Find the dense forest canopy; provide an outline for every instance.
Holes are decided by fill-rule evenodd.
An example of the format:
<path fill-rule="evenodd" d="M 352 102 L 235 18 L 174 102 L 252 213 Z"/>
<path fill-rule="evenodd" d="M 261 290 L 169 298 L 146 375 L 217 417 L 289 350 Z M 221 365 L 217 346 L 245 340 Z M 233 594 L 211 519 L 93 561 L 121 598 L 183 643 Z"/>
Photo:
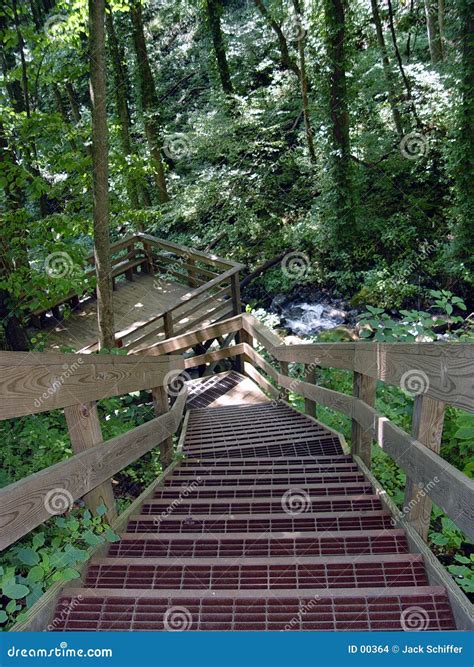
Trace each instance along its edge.
<path fill-rule="evenodd" d="M 108 133 L 109 231 L 112 241 L 133 230 L 143 230 L 199 248 L 212 246 L 215 251 L 243 262 L 251 270 L 287 252 L 297 253 L 297 271 L 268 270 L 251 289 L 258 296 L 289 290 L 297 282 L 327 287 L 353 301 L 394 309 L 424 299 L 428 288 L 447 289 L 466 299 L 472 283 L 474 113 L 473 0 L 173 0 L 110 0 L 105 6 L 106 122 Z M 80 266 L 92 247 L 93 169 L 90 84 L 97 70 L 90 33 L 87 0 L 6 0 L 0 13 L 2 51 L 1 122 L 1 302 L 5 329 L 15 317 L 21 322 L 27 311 L 88 282 Z"/>

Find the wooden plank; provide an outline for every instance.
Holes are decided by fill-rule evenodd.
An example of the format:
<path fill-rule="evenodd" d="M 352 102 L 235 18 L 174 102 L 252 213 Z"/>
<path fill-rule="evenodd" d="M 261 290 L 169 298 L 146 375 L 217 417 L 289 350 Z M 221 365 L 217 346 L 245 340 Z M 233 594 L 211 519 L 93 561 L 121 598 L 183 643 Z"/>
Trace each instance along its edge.
<path fill-rule="evenodd" d="M 412 426 L 412 433 L 413 437 L 434 452 L 439 453 L 441 444 L 445 409 L 445 404 L 434 400 L 425 394 L 415 397 Z M 432 504 L 431 498 L 408 477 L 406 483 L 404 505 L 407 512 L 406 519 L 426 542 L 427 541 L 431 516 Z"/>
<path fill-rule="evenodd" d="M 138 364 L 136 359 L 113 355 L 89 355 L 7 352 L 0 352 L 0 419 L 4 419 L 47 411 L 81 403 L 98 400 L 156 386 L 160 386 L 169 371 L 184 368 L 184 362 L 181 357 L 173 356 L 143 360 Z"/>
<path fill-rule="evenodd" d="M 316 370 L 317 366 L 314 364 L 305 364 L 305 382 L 315 385 L 317 380 L 316 375 Z M 316 402 L 308 398 L 304 398 L 305 406 L 305 414 L 312 417 L 316 417 Z"/>
<path fill-rule="evenodd" d="M 244 353 L 252 363 L 260 368 L 276 382 L 278 381 L 278 373 L 276 369 L 269 363 L 247 343 L 244 343 Z"/>
<path fill-rule="evenodd" d="M 244 344 L 238 344 L 232 346 L 216 350 L 192 357 L 186 358 L 184 362 L 185 364 L 185 369 L 194 368 L 201 365 L 227 358 L 231 358 L 243 354 L 244 350 Z"/>
<path fill-rule="evenodd" d="M 81 405 L 74 405 L 66 407 L 64 411 L 73 452 L 77 454 L 103 442 L 101 428 L 96 404 L 88 402 Z M 115 501 L 112 486 L 110 478 L 96 487 L 84 496 L 84 501 L 91 512 L 95 515 L 99 506 L 104 506 L 107 508 L 106 519 L 110 525 L 117 516 Z"/>
<path fill-rule="evenodd" d="M 323 387 L 312 385 L 306 382 L 298 380 L 278 373 L 278 384 L 293 392 L 297 393 L 304 397 L 312 400 L 331 409 L 341 412 L 347 416 L 352 417 L 352 411 L 353 397 Z"/>
<path fill-rule="evenodd" d="M 261 323 L 254 317 L 246 313 L 242 313 L 242 328 L 262 345 L 271 355 L 276 357 L 276 352 L 278 348 L 283 347 L 280 338 Z"/>
<path fill-rule="evenodd" d="M 256 370 L 252 363 L 247 360 L 248 359 L 244 354 L 244 371 L 246 375 L 250 378 L 260 387 L 275 400 L 280 399 L 280 394 L 277 388 L 276 388 L 260 373 Z"/>
<path fill-rule="evenodd" d="M 74 500 L 78 499 L 158 445 L 177 430 L 186 403 L 187 391 L 183 390 L 170 411 L 166 414 L 139 426 L 126 433 L 90 448 L 66 460 L 25 478 L 0 490 L 0 549 L 4 549 L 52 516 L 56 507 L 62 504 L 63 510 Z"/>
<path fill-rule="evenodd" d="M 371 453 L 373 440 L 370 431 L 364 430 L 357 420 L 352 419 L 352 451 L 362 459 L 367 467 L 371 468 Z M 374 407 L 375 403 L 376 389 L 376 380 L 364 374 L 358 372 L 354 372 L 353 385 L 353 396 L 363 401 L 369 406 Z"/>
<path fill-rule="evenodd" d="M 355 461 L 380 498 L 383 508 L 393 516 L 394 526 L 402 528 L 405 533 L 410 551 L 422 554 L 430 585 L 435 586 L 442 586 L 446 591 L 452 608 L 457 630 L 473 631 L 474 623 L 474 617 L 473 606 L 458 585 L 418 534 L 400 511 L 378 480 L 358 456 L 354 456 Z"/>
<path fill-rule="evenodd" d="M 332 343 L 310 344 L 302 344 L 287 346 L 280 344 L 275 351 L 275 357 L 281 361 L 294 362 L 317 365 L 323 367 L 327 367 L 353 370 L 354 343 Z"/>
<path fill-rule="evenodd" d="M 131 350 L 132 355 L 140 354 L 155 355 L 163 355 L 171 352 L 182 351 L 188 349 L 198 343 L 225 334 L 238 331 L 241 327 L 242 321 L 240 316 L 235 316 L 203 328 L 188 332 L 158 343 L 144 349 L 135 351 Z"/>
<path fill-rule="evenodd" d="M 434 399 L 474 413 L 474 344 L 449 343 L 387 344 L 373 344 L 368 348 L 366 343 L 358 344 L 355 349 L 354 369 L 393 385 L 400 386 L 411 395 L 426 394 Z"/>
<path fill-rule="evenodd" d="M 474 515 L 474 480 L 470 479 L 436 454 L 392 423 L 385 417 L 359 399 L 353 398 L 353 417 L 358 420 L 365 430 L 371 430 L 372 436 L 389 456 L 404 470 L 414 483 L 422 486 L 426 490 L 432 501 L 442 508 L 467 536 L 474 540 L 474 523 L 471 519 Z"/>
<path fill-rule="evenodd" d="M 238 267 L 239 270 L 245 267 L 243 265 L 233 261 L 222 258 L 217 255 L 185 247 L 150 235 L 142 232 L 137 234 L 137 238 L 149 241 L 150 243 L 159 247 L 166 248 L 174 252 L 179 255 L 194 259 L 210 265 L 220 267 L 218 268 Z"/>
<path fill-rule="evenodd" d="M 168 413 L 170 409 L 170 405 L 168 393 L 167 394 L 168 387 L 160 386 L 152 388 L 152 394 L 155 416 L 159 417 Z M 162 470 L 165 470 L 171 463 L 173 459 L 173 437 L 169 435 L 160 445 L 160 461 L 162 466 Z"/>

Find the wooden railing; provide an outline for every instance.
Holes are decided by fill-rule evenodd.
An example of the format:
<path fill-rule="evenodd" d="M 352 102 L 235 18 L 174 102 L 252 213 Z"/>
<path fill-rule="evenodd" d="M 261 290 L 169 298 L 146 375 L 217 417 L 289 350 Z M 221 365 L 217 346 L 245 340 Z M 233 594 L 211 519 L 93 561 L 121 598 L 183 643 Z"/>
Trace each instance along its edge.
<path fill-rule="evenodd" d="M 117 279 L 122 276 L 131 282 L 137 272 L 155 275 L 157 281 L 176 282 L 189 288 L 188 292 L 175 304 L 154 315 L 145 322 L 129 329 L 126 333 L 116 337 L 117 346 L 136 349 L 156 339 L 160 334 L 167 338 L 183 332 L 205 320 L 221 319 L 241 312 L 239 272 L 244 266 L 213 254 L 192 249 L 143 233 L 138 233 L 111 245 L 112 271 L 112 282 L 115 289 Z M 86 295 L 73 292 L 43 308 L 33 311 L 30 315 L 31 323 L 40 328 L 46 323 L 46 317 L 49 312 L 59 321 L 63 306 L 77 307 L 81 298 Z M 86 260 L 85 276 L 92 279 L 95 275 L 94 256 L 90 255 Z M 95 352 L 98 348 L 98 343 L 93 343 L 80 352 Z M 213 307 L 203 312 L 203 307 L 212 299 Z"/>
<path fill-rule="evenodd" d="M 352 453 L 369 469 L 371 462 L 371 445 L 374 440 L 407 474 L 405 506 L 411 508 L 405 518 L 426 540 L 433 501 L 443 509 L 467 536 L 474 539 L 474 482 L 439 456 L 445 404 L 474 412 L 474 345 L 459 343 L 393 343 L 383 344 L 370 342 L 306 344 L 288 346 L 252 316 L 243 314 L 208 327 L 155 344 L 139 352 L 150 356 L 184 352 L 197 344 L 233 333 L 236 339 L 236 344 L 185 359 L 186 369 L 213 363 L 218 359 L 237 358 L 243 371 L 274 399 L 284 398 L 290 391 L 303 397 L 309 415 L 314 417 L 317 403 L 341 413 L 352 419 Z M 415 392 L 412 435 L 407 434 L 375 409 L 375 388 L 377 380 Z M 330 367 L 352 371 L 354 375 L 353 396 L 316 385 L 308 381 L 318 367 Z M 289 363 L 305 364 L 306 380 L 291 378 L 288 368 Z M 254 342 L 275 362 L 271 364 L 255 347 Z M 420 487 L 427 491 L 420 501 L 419 494 Z"/>
<path fill-rule="evenodd" d="M 68 509 L 74 501 L 84 496 L 87 505 L 94 513 L 101 504 L 107 508 L 107 518 L 111 523 L 117 518 L 111 482 L 111 477 L 160 444 L 163 467 L 168 466 L 172 458 L 172 435 L 178 430 L 186 400 L 186 392 L 179 396 L 170 410 L 165 384 L 185 366 L 180 356 L 139 359 L 129 356 L 2 352 L 0 356 L 0 420 L 63 408 L 74 456 L 16 482 L 0 490 L 0 550 L 5 548 L 57 513 Z M 103 442 L 96 400 L 146 389 L 151 389 L 156 417 L 124 434 Z"/>

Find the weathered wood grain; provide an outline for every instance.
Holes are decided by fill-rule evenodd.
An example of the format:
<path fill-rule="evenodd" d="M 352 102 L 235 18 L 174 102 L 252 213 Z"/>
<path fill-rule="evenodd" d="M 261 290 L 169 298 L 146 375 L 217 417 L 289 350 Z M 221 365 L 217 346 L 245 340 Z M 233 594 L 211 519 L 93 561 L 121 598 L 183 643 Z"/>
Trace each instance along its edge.
<path fill-rule="evenodd" d="M 70 500 L 78 499 L 142 456 L 174 433 L 177 429 L 181 419 L 186 400 L 187 393 L 184 389 L 170 411 L 166 414 L 137 427 L 126 433 L 90 448 L 66 460 L 25 478 L 0 490 L 0 549 L 4 549 L 52 516 L 54 508 L 62 504 L 67 506 Z"/>
<path fill-rule="evenodd" d="M 7 352 L 0 352 L 0 420 L 8 418 L 37 413 L 102 399 L 156 386 L 160 386 L 166 376 L 171 370 L 184 368 L 184 360 L 178 356 L 142 359 L 140 363 L 135 358 L 113 355 L 89 355 Z"/>
<path fill-rule="evenodd" d="M 362 459 L 367 467 L 371 468 L 371 452 L 373 440 L 370 431 L 364 430 L 357 420 L 353 418 L 352 423 L 352 451 Z M 363 401 L 369 406 L 374 407 L 375 403 L 376 387 L 376 379 L 358 372 L 354 372 L 353 385 L 353 396 Z"/>

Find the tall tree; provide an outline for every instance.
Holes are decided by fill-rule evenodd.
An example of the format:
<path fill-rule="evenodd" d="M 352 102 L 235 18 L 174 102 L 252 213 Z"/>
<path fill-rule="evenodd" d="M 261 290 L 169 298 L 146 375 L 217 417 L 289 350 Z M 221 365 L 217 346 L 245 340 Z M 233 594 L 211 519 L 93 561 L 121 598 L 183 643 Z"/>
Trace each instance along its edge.
<path fill-rule="evenodd" d="M 262 0 L 253 0 L 260 13 L 265 19 L 277 36 L 280 53 L 281 64 L 283 68 L 292 71 L 296 76 L 300 76 L 299 68 L 294 58 L 290 54 L 287 40 L 281 25 L 274 19 L 264 4 Z"/>
<path fill-rule="evenodd" d="M 306 70 L 305 53 L 306 32 L 303 27 L 304 15 L 304 0 L 292 0 L 296 15 L 299 21 L 298 40 L 299 74 L 300 88 L 304 121 L 308 151 L 311 162 L 316 163 L 316 158 L 312 129 L 311 124 L 309 103 L 308 90 L 308 82 Z"/>
<path fill-rule="evenodd" d="M 97 304 L 98 326 L 100 347 L 110 349 L 115 346 L 114 321 L 112 294 L 109 223 L 108 180 L 108 137 L 106 99 L 105 19 L 105 0 L 88 0 L 89 9 L 90 69 L 90 82 L 92 121 L 93 200 L 94 250 L 97 284 Z"/>
<path fill-rule="evenodd" d="M 106 22 L 108 42 L 110 52 L 114 83 L 114 87 L 116 110 L 120 126 L 120 136 L 123 155 L 126 159 L 133 154 L 130 129 L 131 123 L 131 119 L 127 97 L 128 85 L 128 78 L 123 51 L 117 38 L 113 17 L 111 10 L 109 9 L 106 15 Z M 126 176 L 126 184 L 128 196 L 132 207 L 139 210 L 140 206 L 137 183 L 134 178 L 128 173 Z"/>
<path fill-rule="evenodd" d="M 324 0 L 325 30 L 326 47 L 329 71 L 329 104 L 331 120 L 331 138 L 332 148 L 331 167 L 335 190 L 335 199 L 337 223 L 335 232 L 339 242 L 343 242 L 349 232 L 354 233 L 355 219 L 353 188 L 351 176 L 351 157 L 346 75 L 346 33 L 345 0 Z"/>
<path fill-rule="evenodd" d="M 443 57 L 443 53 L 439 22 L 439 11 L 438 0 L 424 0 L 427 31 L 430 54 L 432 64 L 436 65 Z"/>
<path fill-rule="evenodd" d="M 220 80 L 223 91 L 226 95 L 232 95 L 234 91 L 232 83 L 226 54 L 224 37 L 222 32 L 221 23 L 222 5 L 220 0 L 206 0 L 208 22 L 212 38 Z"/>
<path fill-rule="evenodd" d="M 457 0 L 457 9 L 459 18 L 462 55 L 461 101 L 459 112 L 459 127 L 457 147 L 457 186 L 459 217 L 456 245 L 457 254 L 466 264 L 471 273 L 471 280 L 474 275 L 474 260 L 472 250 L 474 246 L 474 221 L 473 217 L 474 205 L 474 0 Z"/>
<path fill-rule="evenodd" d="M 133 32 L 133 38 L 136 55 L 140 96 L 146 136 L 154 168 L 154 177 L 158 192 L 158 197 L 161 204 L 169 201 L 164 168 L 160 149 L 162 144 L 159 127 L 158 114 L 158 98 L 148 56 L 143 26 L 141 0 L 132 0 L 131 7 L 131 13 Z"/>
<path fill-rule="evenodd" d="M 387 89 L 388 98 L 394 123 L 397 133 L 401 139 L 404 135 L 403 125 L 400 112 L 397 105 L 395 87 L 395 83 L 388 55 L 379 11 L 378 0 L 371 0 L 372 15 L 376 30 L 377 37 Z"/>

